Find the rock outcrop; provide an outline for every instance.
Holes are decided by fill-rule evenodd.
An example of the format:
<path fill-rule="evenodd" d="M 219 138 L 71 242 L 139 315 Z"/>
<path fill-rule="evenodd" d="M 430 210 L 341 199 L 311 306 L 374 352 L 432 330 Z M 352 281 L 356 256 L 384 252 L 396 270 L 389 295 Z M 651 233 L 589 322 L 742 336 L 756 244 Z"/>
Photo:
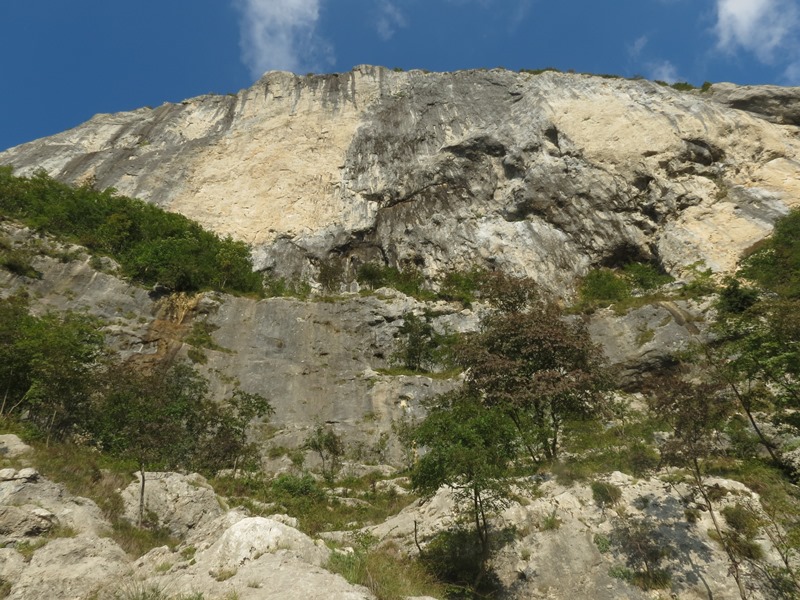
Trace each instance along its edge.
<path fill-rule="evenodd" d="M 127 555 L 109 534 L 112 527 L 92 501 L 68 493 L 63 486 L 44 479 L 33 468 L 15 469 L 2 459 L 0 487 L 0 588 L 13 600 L 72 600 L 137 597 L 187 598 L 200 594 L 208 600 L 318 599 L 373 600 L 372 592 L 324 569 L 332 552 L 351 552 L 352 532 L 328 532 L 325 537 L 338 542 L 339 550 L 329 550 L 327 543 L 296 530 L 297 521 L 285 515 L 253 516 L 243 509 L 208 511 L 190 527 L 173 527 L 179 541 L 175 547 L 157 547 L 137 559 Z M 493 520 L 492 532 L 510 531 L 490 564 L 503 588 L 503 598 L 551 598 L 644 599 L 654 597 L 623 579 L 630 549 L 616 542 L 615 532 L 630 523 L 645 522 L 665 551 L 661 567 L 671 576 L 669 593 L 678 598 L 737 598 L 724 551 L 714 539 L 712 519 L 694 485 L 682 480 L 677 472 L 636 479 L 615 471 L 601 480 L 619 492 L 613 504 L 600 503 L 588 483 L 563 484 L 549 477 L 516 481 L 513 502 Z M 444 488 L 427 501 L 409 500 L 409 507 L 383 523 L 358 531 L 413 556 L 437 534 L 455 524 L 458 513 L 451 493 Z M 210 497 L 224 507 L 199 476 L 149 472 L 146 479 L 171 483 L 160 486 L 158 510 L 169 516 L 195 504 L 206 507 Z M 737 481 L 708 477 L 704 483 L 713 494 L 713 508 L 718 514 L 727 506 L 744 506 L 756 516 L 764 517 L 759 495 Z M 742 566 L 752 599 L 771 598 L 764 570 L 743 561 Z M 762 532 L 753 540 L 763 555 L 761 565 L 782 566 L 771 537 Z"/>
<path fill-rule="evenodd" d="M 109 536 L 112 527 L 92 501 L 66 492 L 65 487 L 42 478 L 33 468 L 15 469 L 7 466 L 0 471 L 0 588 L 11 600 L 80 600 L 98 598 L 152 597 L 178 598 L 200 593 L 210 600 L 228 598 L 235 592 L 241 600 L 340 598 L 350 600 L 370 600 L 374 598 L 367 590 L 347 583 L 344 579 L 323 569 L 330 552 L 321 540 L 313 540 L 288 524 L 293 520 L 280 514 L 270 518 L 252 517 L 240 511 L 222 511 L 223 503 L 199 475 L 184 476 L 173 473 L 147 473 L 147 480 L 155 483 L 148 499 L 181 543 L 174 552 L 166 547 L 156 548 L 137 560 L 131 557 Z M 7 436 L 6 442 L 22 443 L 14 436 Z M 217 510 L 210 509 L 210 499 Z"/>
<path fill-rule="evenodd" d="M 700 260 L 716 271 L 730 271 L 742 251 L 767 235 L 774 220 L 800 199 L 796 109 L 800 96 L 796 88 L 739 88 L 716 84 L 709 93 L 681 92 L 649 82 L 556 73 L 530 74 L 497 70 L 448 73 L 396 72 L 364 65 L 349 73 L 302 77 L 280 72 L 268 73 L 252 87 L 230 96 L 205 96 L 156 108 L 96 117 L 75 129 L 0 153 L 0 162 L 26 174 L 40 168 L 69 183 L 92 181 L 188 215 L 216 231 L 254 244 L 258 266 L 278 273 L 314 275 L 323 260 L 341 260 L 347 270 L 369 260 L 420 267 L 429 278 L 453 269 L 492 265 L 533 278 L 562 295 L 589 266 L 651 258 L 676 275 Z"/>

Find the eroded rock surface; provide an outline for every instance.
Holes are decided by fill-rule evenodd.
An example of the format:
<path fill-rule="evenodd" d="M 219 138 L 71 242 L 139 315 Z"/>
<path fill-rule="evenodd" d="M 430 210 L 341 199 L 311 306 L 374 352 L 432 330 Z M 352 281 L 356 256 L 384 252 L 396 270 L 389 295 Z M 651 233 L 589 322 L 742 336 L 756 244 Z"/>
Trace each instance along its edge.
<path fill-rule="evenodd" d="M 75 129 L 0 153 L 0 161 L 26 174 L 40 168 L 70 183 L 92 180 L 185 214 L 217 231 L 254 244 L 258 266 L 279 273 L 316 274 L 321 260 L 341 260 L 348 270 L 367 260 L 416 265 L 430 278 L 448 270 L 490 265 L 531 277 L 562 294 L 590 265 L 619 263 L 635 259 L 654 259 L 676 275 L 700 260 L 716 271 L 731 271 L 740 253 L 770 232 L 772 223 L 800 198 L 796 108 L 799 96 L 795 88 L 713 86 L 713 93 L 681 92 L 654 83 L 550 72 L 538 75 L 497 70 L 448 73 L 396 72 L 362 65 L 349 73 L 301 77 L 279 72 L 268 73 L 252 87 L 230 96 L 205 96 L 156 108 L 96 117 Z"/>
<path fill-rule="evenodd" d="M 189 531 L 223 514 L 225 505 L 216 495 L 213 489 L 202 476 L 195 473 L 187 475 L 168 472 L 146 472 L 145 480 L 144 513 L 156 521 L 153 525 L 167 528 L 174 537 L 184 538 Z M 122 491 L 122 498 L 124 505 L 124 515 L 132 522 L 137 522 L 141 484 L 141 475 L 137 473 L 137 479 Z"/>

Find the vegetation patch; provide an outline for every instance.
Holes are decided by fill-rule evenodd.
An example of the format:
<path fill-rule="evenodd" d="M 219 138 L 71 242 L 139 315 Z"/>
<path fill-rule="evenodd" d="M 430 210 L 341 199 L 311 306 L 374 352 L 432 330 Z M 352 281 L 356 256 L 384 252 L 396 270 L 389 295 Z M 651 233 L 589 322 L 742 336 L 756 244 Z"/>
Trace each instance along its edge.
<path fill-rule="evenodd" d="M 657 290 L 662 286 L 673 281 L 672 277 L 662 272 L 655 266 L 649 263 L 629 263 L 619 270 L 604 268 L 589 271 L 579 285 L 577 301 L 572 310 L 579 312 L 590 312 L 600 307 L 611 306 L 619 313 L 623 313 L 632 308 L 653 303 L 666 297 Z"/>
<path fill-rule="evenodd" d="M 365 586 L 380 600 L 400 600 L 413 596 L 445 597 L 445 587 L 428 572 L 421 563 L 402 554 L 395 546 L 388 544 L 379 547 L 371 536 L 357 536 L 352 553 L 334 550 L 331 554 L 327 567 L 330 571 L 340 574 L 350 583 Z"/>
<path fill-rule="evenodd" d="M 261 275 L 254 273 L 247 244 L 218 236 L 179 214 L 167 212 L 151 204 L 119 195 L 113 189 L 98 191 L 88 186 L 76 188 L 57 182 L 41 171 L 30 177 L 14 177 L 11 167 L 0 167 L 0 215 L 20 220 L 37 231 L 46 232 L 84 246 L 94 253 L 110 256 L 122 265 L 123 273 L 137 282 L 147 285 L 161 284 L 174 291 L 192 291 L 215 289 L 233 293 L 262 294 Z"/>

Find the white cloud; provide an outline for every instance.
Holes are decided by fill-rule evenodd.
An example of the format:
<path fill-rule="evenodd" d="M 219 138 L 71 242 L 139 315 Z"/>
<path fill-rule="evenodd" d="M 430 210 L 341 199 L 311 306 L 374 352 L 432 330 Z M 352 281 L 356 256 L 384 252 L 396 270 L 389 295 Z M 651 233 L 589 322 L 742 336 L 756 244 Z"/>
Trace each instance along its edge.
<path fill-rule="evenodd" d="M 385 42 L 393 37 L 397 28 L 403 27 L 407 26 L 407 20 L 397 6 L 388 0 L 382 0 L 378 8 L 379 12 L 376 22 L 376 26 L 378 34 Z"/>
<path fill-rule="evenodd" d="M 639 57 L 647 44 L 649 40 L 647 35 L 642 35 L 633 42 L 628 48 L 628 52 L 631 58 L 635 59 Z"/>
<path fill-rule="evenodd" d="M 680 78 L 676 67 L 669 60 L 661 60 L 659 61 L 651 62 L 647 64 L 649 78 L 656 80 L 663 81 L 671 84 L 677 82 Z"/>
<path fill-rule="evenodd" d="M 533 4 L 533 0 L 521 0 L 512 13 L 511 20 L 511 29 L 514 30 L 523 22 L 528 15 Z"/>
<path fill-rule="evenodd" d="M 311 69 L 315 66 L 317 57 L 329 53 L 323 41 L 316 38 L 316 27 L 320 17 L 320 0 L 234 0 L 234 5 L 240 13 L 240 44 L 243 61 L 254 78 L 258 78 L 266 71 L 276 69 L 296 72 Z"/>
<path fill-rule="evenodd" d="M 717 16 L 715 31 L 717 38 L 717 47 L 726 52 L 733 53 L 740 49 L 753 53 L 761 62 L 770 63 L 775 59 L 775 55 L 778 50 L 795 44 L 794 35 L 800 21 L 798 17 L 798 0 L 716 0 Z"/>
<path fill-rule="evenodd" d="M 800 85 L 800 60 L 788 64 L 783 74 L 784 79 L 786 84 L 794 86 Z"/>

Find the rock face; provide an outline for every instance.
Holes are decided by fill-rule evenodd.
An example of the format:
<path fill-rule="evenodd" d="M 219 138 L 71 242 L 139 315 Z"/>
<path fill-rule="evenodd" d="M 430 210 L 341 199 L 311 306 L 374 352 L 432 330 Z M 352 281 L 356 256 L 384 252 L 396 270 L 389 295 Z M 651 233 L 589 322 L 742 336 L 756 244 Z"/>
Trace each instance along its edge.
<path fill-rule="evenodd" d="M 145 473 L 145 513 L 154 515 L 157 520 L 156 526 L 167 528 L 173 536 L 183 538 L 191 531 L 204 523 L 221 515 L 225 510 L 211 487 L 203 477 L 197 474 L 183 475 L 175 473 Z M 135 523 L 138 516 L 141 478 L 137 473 L 137 480 L 132 483 L 121 493 L 125 508 L 124 513 L 126 518 Z"/>
<path fill-rule="evenodd" d="M 618 471 L 605 476 L 604 482 L 619 490 L 620 497 L 613 506 L 599 504 L 589 484 L 562 485 L 552 479 L 533 485 L 528 481 L 520 481 L 519 502 L 514 502 L 493 521 L 495 534 L 505 527 L 513 527 L 514 535 L 493 557 L 492 566 L 504 588 L 501 597 L 550 599 L 575 598 L 643 600 L 660 596 L 642 590 L 612 574 L 629 564 L 631 548 L 615 542 L 615 532 L 632 523 L 647 522 L 651 538 L 658 540 L 666 554 L 660 567 L 670 572 L 670 589 L 661 593 L 676 598 L 739 598 L 723 548 L 713 539 L 713 522 L 695 488 L 687 483 L 669 484 L 658 477 L 635 479 Z M 452 526 L 454 504 L 450 490 L 443 488 L 426 502 L 416 502 L 382 524 L 364 529 L 385 543 L 398 545 L 413 554 L 418 541 L 423 550 L 434 535 Z M 719 492 L 713 508 L 718 513 L 727 506 L 743 505 L 761 515 L 760 497 L 739 482 L 709 477 L 705 484 Z M 754 598 L 771 598 L 775 592 L 766 587 L 759 570 L 748 565 L 745 572 L 749 593 Z M 764 553 L 766 562 L 778 567 L 781 559 L 767 536 L 759 536 L 756 542 Z M 687 510 L 697 515 L 694 522 L 687 520 Z"/>
<path fill-rule="evenodd" d="M 123 357 L 144 360 L 176 356 L 185 360 L 192 347 L 183 341 L 197 323 L 207 324 L 216 348 L 197 348 L 206 364 L 195 364 L 211 378 L 213 397 L 222 398 L 238 381 L 245 391 L 265 395 L 276 410 L 270 425 L 280 430 L 270 443 L 290 447 L 301 445 L 309 427 L 327 421 L 334 425 L 338 433 L 363 442 L 367 450 L 379 442 L 381 433 L 389 430 L 393 422 L 420 415 L 420 401 L 454 386 L 450 381 L 421 376 L 383 376 L 375 370 L 387 366 L 404 312 L 424 310 L 422 303 L 393 291 L 366 297 L 351 294 L 336 302 L 308 302 L 283 298 L 256 300 L 213 293 L 161 298 L 93 267 L 88 255 L 77 252 L 72 260 L 63 261 L 46 254 L 59 255 L 70 249 L 7 223 L 0 223 L 0 234 L 22 248 L 45 248 L 46 252 L 35 256 L 32 263 L 42 276 L 37 279 L 18 277 L 0 268 L 0 298 L 27 289 L 34 312 L 74 310 L 87 311 L 103 320 L 108 340 Z M 455 331 L 477 327 L 478 312 L 442 304 L 436 322 Z M 401 451 L 389 448 L 390 454 L 398 456 Z"/>
<path fill-rule="evenodd" d="M 375 596 L 322 568 L 330 553 L 323 542 L 313 540 L 285 522 L 291 519 L 278 514 L 274 518 L 252 517 L 237 511 L 222 511 L 215 495 L 198 475 L 185 476 L 173 473 L 148 473 L 148 479 L 159 482 L 149 499 L 182 543 L 175 552 L 166 547 L 156 548 L 136 561 L 108 536 L 111 526 L 91 500 L 68 494 L 63 487 L 40 477 L 32 467 L 16 471 L 0 462 L 0 563 L 0 590 L 11 600 L 88 600 L 93 598 L 164 597 L 175 598 L 202 595 L 210 600 L 236 597 L 243 600 L 286 599 L 322 599 L 371 600 Z M 217 511 L 208 510 L 209 498 L 213 499 Z"/>
<path fill-rule="evenodd" d="M 26 174 L 40 168 L 67 182 L 92 180 L 190 216 L 215 230 L 252 243 L 259 267 L 285 274 L 315 274 L 321 260 L 340 259 L 349 270 L 366 260 L 417 265 L 430 277 L 455 267 L 498 266 L 562 292 L 590 266 L 653 258 L 675 274 L 699 260 L 718 272 L 732 269 L 740 252 L 769 233 L 772 222 L 800 197 L 795 129 L 798 89 L 712 87 L 712 94 L 680 92 L 651 83 L 562 73 L 527 74 L 498 70 L 449 73 L 395 72 L 364 65 L 344 74 L 300 77 L 280 72 L 268 73 L 252 87 L 230 96 L 205 96 L 157 108 L 97 117 L 72 130 L 0 153 L 0 161 Z"/>

